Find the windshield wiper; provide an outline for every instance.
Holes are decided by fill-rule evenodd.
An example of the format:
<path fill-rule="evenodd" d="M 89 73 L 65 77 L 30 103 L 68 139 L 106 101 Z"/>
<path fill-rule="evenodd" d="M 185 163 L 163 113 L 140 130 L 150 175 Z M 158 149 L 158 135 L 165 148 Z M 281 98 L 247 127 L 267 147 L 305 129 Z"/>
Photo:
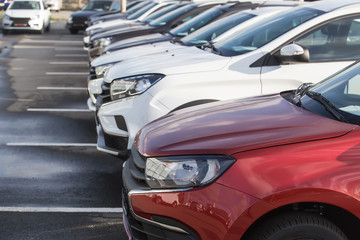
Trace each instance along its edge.
<path fill-rule="evenodd" d="M 299 86 L 296 90 L 294 95 L 293 102 L 295 104 L 301 106 L 301 100 L 300 100 L 304 93 L 306 91 L 310 88 L 309 87 L 313 86 L 313 83 L 309 82 L 305 83 L 304 83 Z"/>
<path fill-rule="evenodd" d="M 344 116 L 340 113 L 338 108 L 329 101 L 329 100 L 319 93 L 311 91 L 307 91 L 304 93 L 312 99 L 318 102 L 324 106 L 326 110 L 330 113 L 337 119 L 340 121 L 345 122 L 347 122 Z"/>
<path fill-rule="evenodd" d="M 209 43 L 208 41 L 208 44 L 202 46 L 202 49 L 209 48 L 219 55 L 222 55 L 221 51 L 217 48 L 216 48 L 214 44 L 210 41 Z"/>

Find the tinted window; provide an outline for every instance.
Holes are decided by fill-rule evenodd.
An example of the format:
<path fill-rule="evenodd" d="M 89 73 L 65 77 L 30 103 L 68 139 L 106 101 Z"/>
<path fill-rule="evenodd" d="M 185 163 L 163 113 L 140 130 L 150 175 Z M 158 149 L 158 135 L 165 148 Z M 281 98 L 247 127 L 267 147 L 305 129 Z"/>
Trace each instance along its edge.
<path fill-rule="evenodd" d="M 22 9 L 39 10 L 40 8 L 40 2 L 34 1 L 17 1 L 15 2 L 14 2 L 10 8 L 11 9 Z"/>
<path fill-rule="evenodd" d="M 167 13 L 179 7 L 180 6 L 176 4 L 172 4 L 172 5 L 165 7 L 157 11 L 156 11 L 143 19 L 141 22 L 146 23 L 147 23 L 157 18 L 162 16 Z"/>
<path fill-rule="evenodd" d="M 229 16 L 225 18 L 216 21 L 192 33 L 187 36 L 182 38 L 181 40 L 184 44 L 189 46 L 206 44 L 210 41 L 219 36 L 228 30 L 247 20 L 252 18 L 256 16 L 251 14 L 241 12 Z"/>
<path fill-rule="evenodd" d="M 132 20 L 136 19 L 152 8 L 157 5 L 157 3 L 154 3 L 150 4 L 140 9 L 134 13 L 130 15 L 129 15 L 127 19 Z"/>
<path fill-rule="evenodd" d="M 285 33 L 292 29 L 313 18 L 322 14 L 324 12 L 309 8 L 300 8 L 300 9 L 288 11 L 285 13 L 269 19 L 261 23 L 248 28 L 234 35 L 228 39 L 222 41 L 215 44 L 216 48 L 218 48 L 223 56 L 232 56 L 239 55 L 255 50 L 259 48 Z"/>
<path fill-rule="evenodd" d="M 185 36 L 193 32 L 207 24 L 214 19 L 224 13 L 224 11 L 220 8 L 216 7 L 208 10 L 199 15 L 194 18 L 170 31 L 171 34 L 175 36 L 180 37 Z"/>
<path fill-rule="evenodd" d="M 358 59 L 360 54 L 360 16 L 333 21 L 324 25 L 301 37 L 294 42 L 309 49 L 311 62 L 328 61 L 343 60 Z"/>
<path fill-rule="evenodd" d="M 112 3 L 111 1 L 90 1 L 84 6 L 82 10 L 97 11 L 107 11 L 109 10 Z"/>
<path fill-rule="evenodd" d="M 150 25 L 153 26 L 163 26 L 167 24 L 169 22 L 173 20 L 191 10 L 197 6 L 193 5 L 186 5 L 174 11 L 172 11 L 168 13 L 163 16 L 156 19 L 150 22 Z"/>

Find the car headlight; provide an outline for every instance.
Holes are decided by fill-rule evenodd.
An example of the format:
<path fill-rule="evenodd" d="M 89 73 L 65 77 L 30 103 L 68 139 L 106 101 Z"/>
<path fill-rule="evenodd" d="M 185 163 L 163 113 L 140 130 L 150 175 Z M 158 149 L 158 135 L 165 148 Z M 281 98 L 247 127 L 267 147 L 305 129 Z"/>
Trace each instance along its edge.
<path fill-rule="evenodd" d="M 111 44 L 111 38 L 100 38 L 102 39 L 97 39 L 93 41 L 94 48 L 95 47 L 99 47 L 97 46 L 105 47 Z"/>
<path fill-rule="evenodd" d="M 83 38 L 83 42 L 86 44 L 88 44 L 90 41 L 90 36 L 86 36 Z"/>
<path fill-rule="evenodd" d="M 71 15 L 70 17 L 69 17 L 67 22 L 69 23 L 73 23 L 73 19 Z"/>
<path fill-rule="evenodd" d="M 159 74 L 150 74 L 146 75 L 142 75 L 125 78 L 117 79 L 112 82 L 110 88 L 111 100 L 115 100 L 135 95 L 143 93 L 145 91 L 153 85 L 158 81 L 165 77 L 165 75 Z"/>
<path fill-rule="evenodd" d="M 40 19 L 40 15 L 38 14 L 34 16 L 31 16 L 31 20 L 35 20 Z"/>
<path fill-rule="evenodd" d="M 214 181 L 232 165 L 235 161 L 235 159 L 224 155 L 197 155 L 195 156 L 177 156 L 167 157 L 147 158 L 145 171 L 146 181 L 151 188 L 181 188 L 202 186 L 210 183 Z"/>
<path fill-rule="evenodd" d="M 4 20 L 10 20 L 10 16 L 6 14 L 4 14 L 3 19 Z"/>
<path fill-rule="evenodd" d="M 103 78 L 98 78 L 100 79 L 95 79 L 88 82 L 88 91 L 91 99 L 94 104 L 96 103 L 96 96 L 94 95 L 98 95 L 102 93 L 102 90 Z"/>
<path fill-rule="evenodd" d="M 95 72 L 97 77 L 100 78 L 98 77 L 103 77 L 104 73 L 111 67 L 115 64 L 113 63 L 109 64 L 103 65 L 96 67 L 95 68 Z"/>

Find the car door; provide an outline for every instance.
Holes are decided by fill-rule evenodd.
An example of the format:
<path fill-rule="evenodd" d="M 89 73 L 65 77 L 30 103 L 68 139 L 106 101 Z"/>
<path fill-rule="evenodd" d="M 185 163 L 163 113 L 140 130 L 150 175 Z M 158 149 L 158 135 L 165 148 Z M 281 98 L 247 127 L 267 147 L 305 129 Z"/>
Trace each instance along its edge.
<path fill-rule="evenodd" d="M 311 82 L 315 83 L 322 80 L 345 67 L 359 58 L 360 54 L 360 15 L 330 21 L 294 39 L 291 43 L 297 44 L 308 50 L 310 55 L 310 62 L 300 62 L 280 64 L 276 59 L 279 51 L 273 54 L 262 68 L 261 72 L 262 94 L 277 92 L 286 89 L 294 89 L 303 82 Z"/>

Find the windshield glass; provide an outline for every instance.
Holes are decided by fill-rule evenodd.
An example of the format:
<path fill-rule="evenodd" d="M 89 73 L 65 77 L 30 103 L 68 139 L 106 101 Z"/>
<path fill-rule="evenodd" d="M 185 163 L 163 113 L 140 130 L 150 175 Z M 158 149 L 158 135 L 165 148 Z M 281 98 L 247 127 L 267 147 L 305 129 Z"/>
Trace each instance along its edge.
<path fill-rule="evenodd" d="M 107 11 L 109 10 L 112 3 L 111 1 L 89 1 L 82 9 L 82 10 L 95 11 Z"/>
<path fill-rule="evenodd" d="M 323 116 L 340 120 L 337 115 L 340 115 L 344 121 L 355 124 L 360 124 L 360 62 L 353 64 L 336 74 L 322 81 L 315 85 L 304 90 L 301 94 L 299 105 L 308 110 Z"/>
<path fill-rule="evenodd" d="M 10 9 L 19 9 L 36 10 L 40 10 L 40 3 L 36 1 L 16 1 L 11 5 Z"/>
<path fill-rule="evenodd" d="M 134 13 L 145 6 L 153 2 L 147 1 L 143 2 L 141 2 L 137 4 L 133 7 L 125 12 L 128 13 L 126 14 L 130 15 Z"/>
<path fill-rule="evenodd" d="M 191 10 L 195 8 L 197 6 L 193 5 L 186 5 L 174 11 L 172 11 L 166 14 L 165 15 L 154 20 L 149 23 L 152 26 L 157 27 L 166 25 L 169 22 Z"/>
<path fill-rule="evenodd" d="M 181 39 L 184 45 L 190 46 L 207 44 L 210 41 L 219 36 L 228 30 L 256 16 L 255 15 L 241 12 L 228 16 L 215 22 L 211 23 Z"/>
<path fill-rule="evenodd" d="M 176 8 L 177 8 L 181 5 L 176 4 L 172 4 L 172 5 L 167 6 L 157 11 L 156 11 L 143 19 L 143 20 L 140 21 L 144 23 L 149 23 L 151 21 L 175 9 Z"/>
<path fill-rule="evenodd" d="M 317 16 L 318 16 L 324 13 L 318 10 L 303 7 L 299 9 L 287 11 L 286 13 L 278 15 L 275 17 L 268 19 L 264 21 L 260 24 L 258 23 L 246 29 L 235 34 L 231 37 L 224 40 L 216 43 L 215 46 L 220 51 L 223 56 L 234 56 L 244 54 L 251 51 L 255 50 L 259 48 L 285 33 L 292 29 Z"/>
<path fill-rule="evenodd" d="M 216 7 L 208 10 L 195 17 L 194 18 L 179 26 L 170 31 L 171 34 L 176 37 L 182 37 L 187 35 L 201 28 L 208 23 L 225 12 L 221 7 Z"/>
<path fill-rule="evenodd" d="M 140 9 L 134 13 L 130 15 L 129 15 L 127 19 L 129 20 L 133 20 L 136 19 L 152 8 L 157 5 L 157 3 L 154 3 L 147 5 L 144 7 Z"/>

